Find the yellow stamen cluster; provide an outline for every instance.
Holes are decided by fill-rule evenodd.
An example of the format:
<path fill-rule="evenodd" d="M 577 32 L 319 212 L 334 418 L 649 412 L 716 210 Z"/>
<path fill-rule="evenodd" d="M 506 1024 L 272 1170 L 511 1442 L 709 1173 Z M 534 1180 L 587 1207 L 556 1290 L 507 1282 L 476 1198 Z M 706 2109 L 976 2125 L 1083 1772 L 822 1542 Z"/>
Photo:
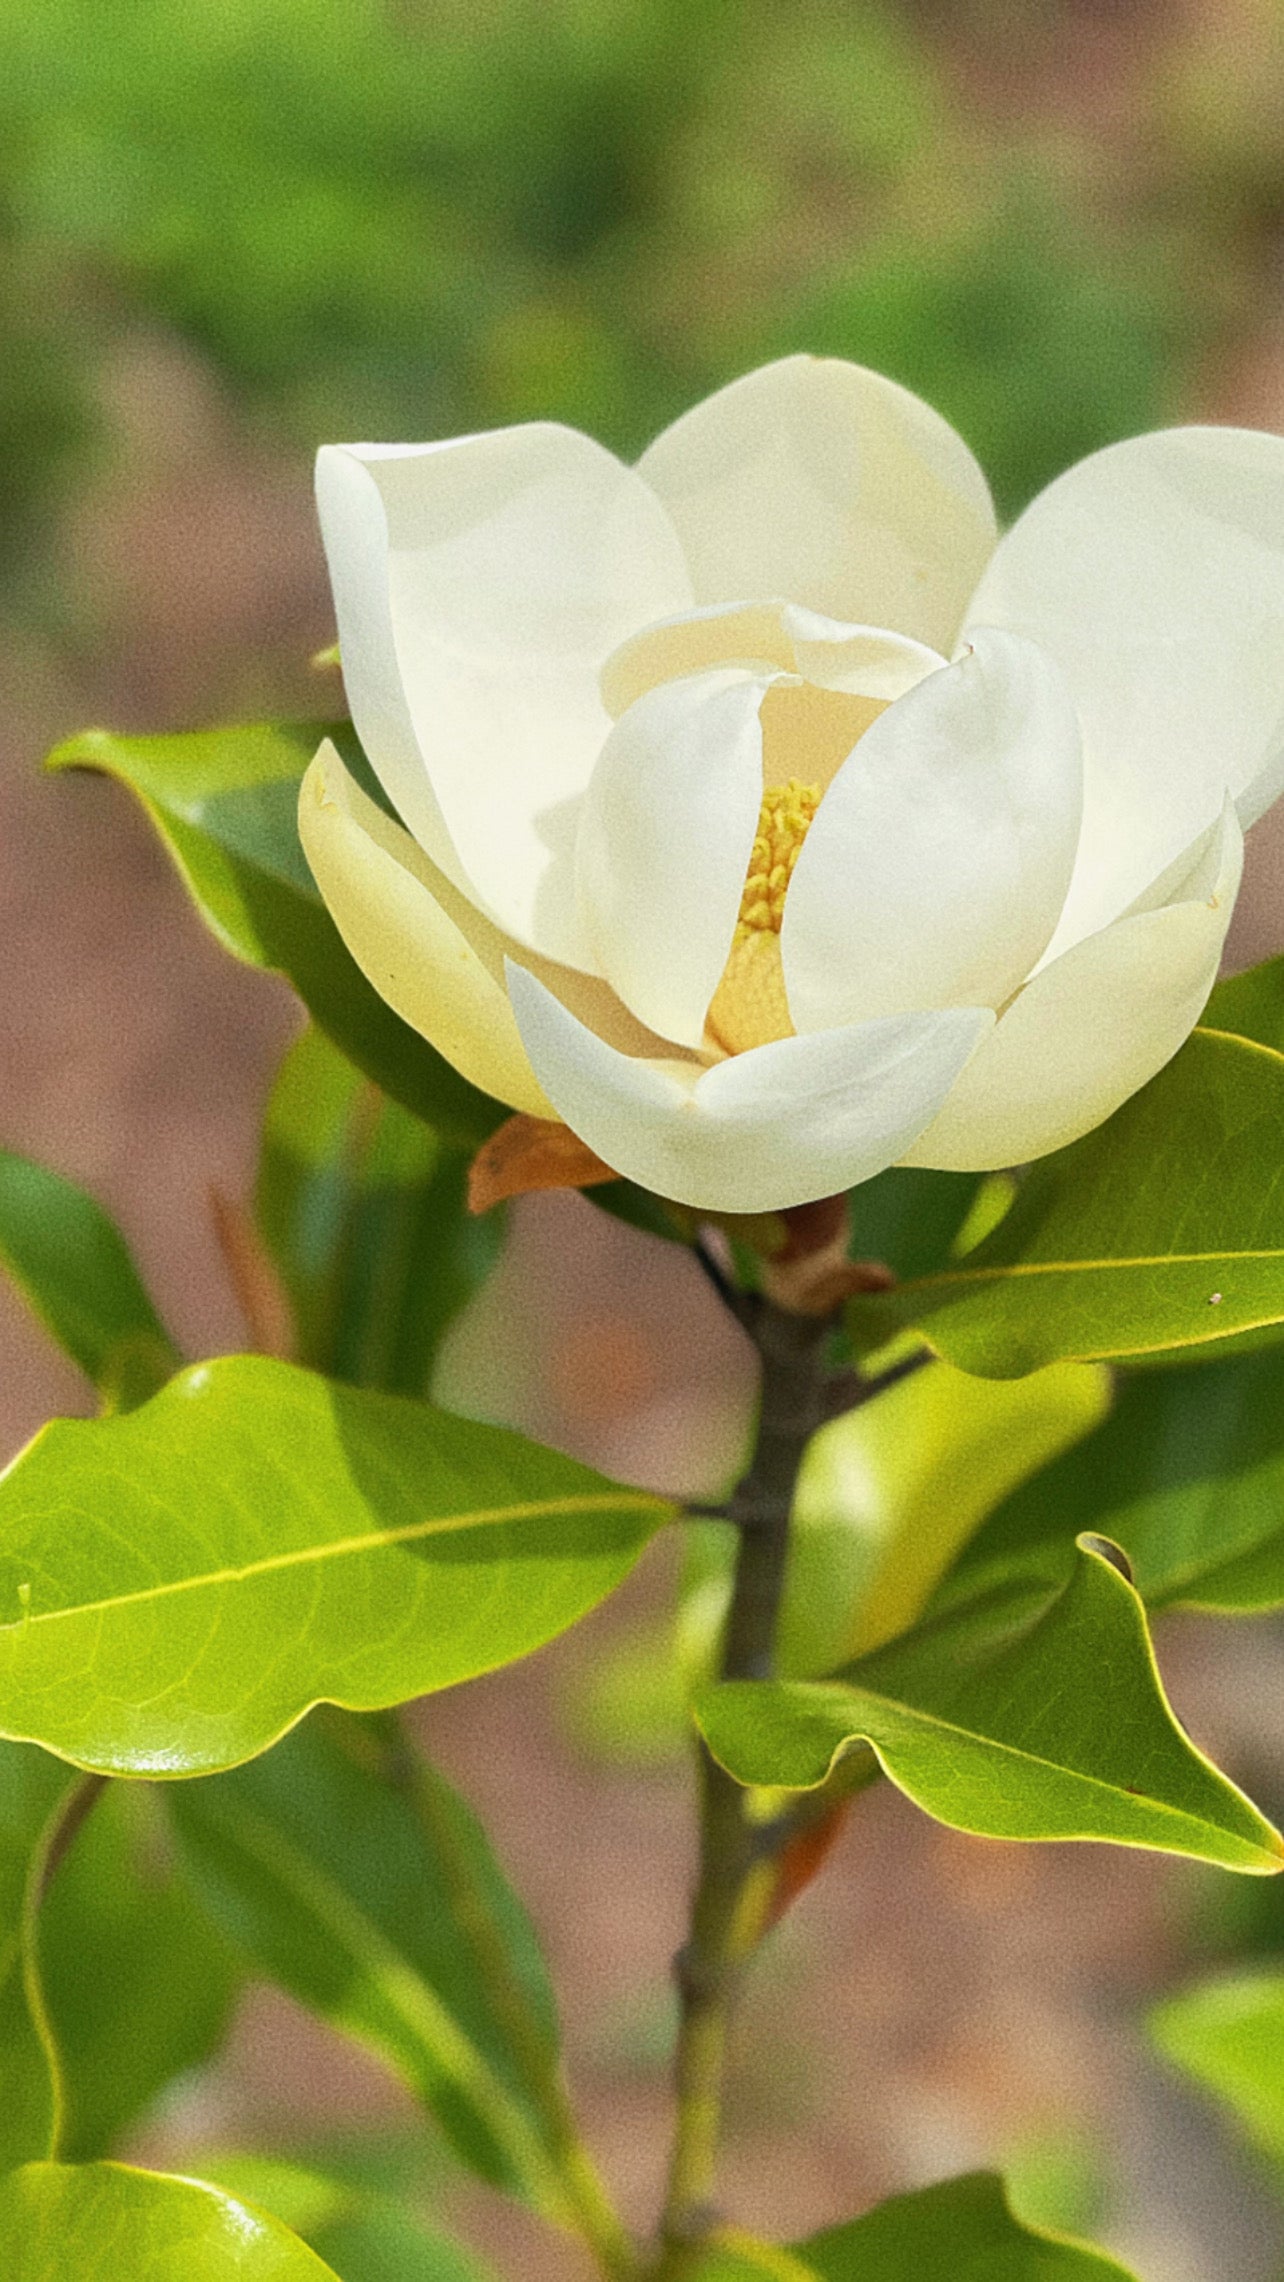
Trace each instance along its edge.
<path fill-rule="evenodd" d="M 786 896 L 797 858 L 821 800 L 821 787 L 793 779 L 765 790 L 730 955 L 707 1014 L 707 1042 L 724 1053 L 735 1054 L 790 1035 L 793 1029 L 787 1001 L 779 941 Z"/>
<path fill-rule="evenodd" d="M 747 873 L 734 941 L 739 945 L 758 932 L 780 933 L 787 889 L 802 846 L 820 802 L 820 788 L 791 777 L 787 784 L 770 787 L 765 791 Z"/>

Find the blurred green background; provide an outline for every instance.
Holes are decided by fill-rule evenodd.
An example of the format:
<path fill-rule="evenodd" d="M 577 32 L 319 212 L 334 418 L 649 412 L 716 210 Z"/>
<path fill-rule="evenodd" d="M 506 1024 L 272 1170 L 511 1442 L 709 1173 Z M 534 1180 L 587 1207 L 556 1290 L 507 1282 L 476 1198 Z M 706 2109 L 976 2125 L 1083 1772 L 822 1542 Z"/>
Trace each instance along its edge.
<path fill-rule="evenodd" d="M 1008 512 L 1076 455 L 1182 410 L 1224 351 L 1278 319 L 1284 23 L 1270 0 L 1228 0 L 1212 9 L 998 0 L 468 0 L 68 0 L 4 0 L 0 12 L 0 430 L 4 564 L 27 577 L 42 516 L 109 441 L 101 376 L 120 340 L 143 329 L 170 335 L 203 361 L 256 428 L 295 447 L 329 436 L 426 436 L 542 414 L 574 421 L 627 452 L 708 387 L 778 351 L 804 345 L 872 362 L 922 390 L 959 424 L 985 461 Z"/>

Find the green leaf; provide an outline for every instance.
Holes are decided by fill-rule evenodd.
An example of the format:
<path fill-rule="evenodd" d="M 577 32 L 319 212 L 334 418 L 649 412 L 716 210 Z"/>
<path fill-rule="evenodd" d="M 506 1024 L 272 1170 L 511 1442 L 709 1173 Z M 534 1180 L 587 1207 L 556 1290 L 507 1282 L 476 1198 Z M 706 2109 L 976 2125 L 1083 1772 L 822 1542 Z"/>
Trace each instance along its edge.
<path fill-rule="evenodd" d="M 278 2222 L 208 2185 L 107 2162 L 76 2166 L 32 2162 L 0 2181 L 0 2268 L 8 2282 L 125 2282 L 233 2282 L 339 2282 L 332 2269 Z"/>
<path fill-rule="evenodd" d="M 109 2154 L 124 2132 L 178 2075 L 203 2063 L 222 2041 L 241 1976 L 232 1953 L 176 1874 L 155 1798 L 148 1786 L 113 1784 L 89 1815 L 53 1879 L 39 1916 L 40 1965 L 49 2019 L 60 2062 L 64 2111 L 58 2152 L 69 2161 Z M 0 1755 L 7 1758 L 25 1747 L 5 1746 Z"/>
<path fill-rule="evenodd" d="M 300 1361 L 355 1383 L 418 1396 L 427 1392 L 436 1347 L 451 1320 L 494 1265 L 502 1242 L 503 1212 L 474 1217 L 466 1210 L 467 1157 L 445 1147 L 422 1122 L 379 1093 L 316 1029 L 310 1029 L 287 1052 L 269 1102 L 255 1200 L 258 1222 L 293 1305 Z"/>
<path fill-rule="evenodd" d="M 1277 1348 L 1257 1355 L 1229 1357 L 1197 1371 L 1150 1371 L 1125 1380 L 1112 1414 L 1097 1430 L 1016 1490 L 990 1517 L 966 1549 L 937 1596 L 941 1607 L 1017 1575 L 1054 1582 L 1070 1572 L 1075 1533 L 1086 1527 L 1118 1541 L 1129 1557 L 1138 1589 L 1149 1607 L 1180 1605 L 1245 1612 L 1284 1605 L 1284 1354 Z"/>
<path fill-rule="evenodd" d="M 0 1483 L 0 1731 L 102 1771 L 178 1776 L 224 1768 L 265 1748 L 320 1699 L 369 1710 L 509 1663 L 564 1630 L 617 1585 L 671 1508 L 513 1434 L 382 1394 L 344 1387 L 265 1357 L 231 1357 L 191 1368 L 129 1417 L 51 1423 Z"/>
<path fill-rule="evenodd" d="M 1230 1033 L 1254 1041 L 1284 1053 L 1284 956 L 1271 958 L 1216 985 L 1201 1019 L 1201 1028 Z"/>
<path fill-rule="evenodd" d="M 1109 1375 L 1099 1366 L 1064 1363 L 1011 1383 L 980 1380 L 937 1361 L 822 1429 L 809 1444 L 798 1483 L 779 1645 L 779 1669 L 789 1678 L 825 1672 L 901 1633 L 916 1619 L 952 1559 L 1004 1493 L 1098 1423 L 1110 1400 Z"/>
<path fill-rule="evenodd" d="M 849 1192 L 849 1252 L 853 1258 L 882 1261 L 901 1279 L 921 1276 L 945 1265 L 966 1222 L 985 1176 L 893 1167 Z"/>
<path fill-rule="evenodd" d="M 322 1030 L 385 1092 L 461 1146 L 475 1148 L 507 1113 L 474 1088 L 389 1008 L 365 979 L 344 946 L 315 887 L 298 839 L 296 809 L 300 779 L 324 737 L 332 738 L 347 764 L 369 785 L 369 774 L 350 726 L 303 722 L 232 727 L 192 734 L 134 737 L 93 730 L 74 737 L 49 756 L 51 768 L 90 767 L 113 775 L 139 797 L 169 850 L 201 915 L 235 957 L 285 974 Z"/>
<path fill-rule="evenodd" d="M 932 1621 L 825 1682 L 727 1683 L 697 1698 L 697 1717 L 716 1756 L 741 1783 L 782 1788 L 813 1788 L 852 1747 L 870 1746 L 891 1779 L 922 1809 L 953 1828 L 1008 1839 L 1095 1839 L 1172 1852 L 1259 1874 L 1284 1868 L 1284 1842 L 1246 1798 L 1185 1738 L 1164 1697 L 1138 1597 L 1108 1558 L 1084 1538 L 1073 1575 L 1051 1598 L 1037 1589 L 1001 1590 Z"/>
<path fill-rule="evenodd" d="M 1284 2165 L 1284 1973 L 1252 1972 L 1218 1978 L 1161 2003 L 1149 2015 L 1148 2030 L 1159 2051 L 1231 2110 L 1252 2143 L 1276 2162 Z"/>
<path fill-rule="evenodd" d="M 107 1408 L 129 1408 L 155 1391 L 178 1365 L 178 1355 L 150 1302 L 123 1236 L 103 1209 L 81 1189 L 50 1170 L 10 1152 L 0 1150 L 0 1262 L 55 1340 L 98 1388 Z"/>
<path fill-rule="evenodd" d="M 174 1788 L 169 1799 L 192 1881 L 215 1918 L 258 1969 L 387 2062 L 436 2115 L 462 2157 L 490 2181 L 554 2204 L 550 2142 L 538 2089 L 557 2080 L 557 2030 L 553 1998 L 533 1931 L 469 1810 L 438 1774 L 415 1759 L 385 1727 L 319 1715 L 253 1764 L 226 1775 Z"/>
<path fill-rule="evenodd" d="M 41 1751 L 0 1747 L 0 2169 L 49 2153 L 57 2135 L 61 2102 L 60 2069 L 39 1978 L 35 1939 L 36 1910 L 51 1836 L 76 1780 L 64 1765 Z"/>
<path fill-rule="evenodd" d="M 1124 2267 L 1103 2252 L 1030 2226 L 1014 2217 L 999 2177 L 978 2172 L 889 2200 L 856 2221 L 827 2230 L 785 2251 L 727 2231 L 726 2244 L 700 2265 L 696 2282 L 939 2282 L 1038 2282 L 1136 2282 Z"/>
<path fill-rule="evenodd" d="M 852 1303 L 852 1336 L 867 1348 L 912 1325 L 937 1351 L 966 1370 L 993 1377 L 1015 1376 L 1063 1358 L 1103 1359 L 1192 1347 L 1284 1320 L 1284 1056 L 1242 1039 L 1199 1030 L 1164 1071 L 1092 1135 L 1035 1165 L 999 1228 L 957 1266 Z"/>
<path fill-rule="evenodd" d="M 418 2214 L 387 2194 L 371 2194 L 332 2173 L 256 2155 L 234 2155 L 219 2159 L 201 2158 L 202 2177 L 271 2213 L 303 2237 L 346 2282 L 498 2282 L 491 2267 L 459 2243 L 426 2225 Z"/>
<path fill-rule="evenodd" d="M 938 2276 L 951 2282 L 1132 2282 L 1125 2268 L 1101 2251 L 1058 2238 L 1019 2222 L 1010 2210 L 1000 2178 L 978 2172 L 890 2200 L 854 2223 L 820 2233 L 799 2247 L 799 2255 L 821 2282 L 925 2282 Z"/>

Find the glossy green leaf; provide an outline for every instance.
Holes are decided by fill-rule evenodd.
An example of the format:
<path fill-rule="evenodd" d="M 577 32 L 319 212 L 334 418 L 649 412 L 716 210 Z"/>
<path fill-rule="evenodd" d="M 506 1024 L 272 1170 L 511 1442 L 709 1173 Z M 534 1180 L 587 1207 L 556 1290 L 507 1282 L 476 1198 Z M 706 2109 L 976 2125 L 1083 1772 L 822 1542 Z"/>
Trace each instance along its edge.
<path fill-rule="evenodd" d="M 870 1746 L 888 1775 L 918 1806 L 953 1828 L 1008 1839 L 1096 1839 L 1181 1854 L 1260 1874 L 1284 1868 L 1284 1842 L 1246 1798 L 1185 1738 L 1164 1697 L 1138 1597 L 1110 1561 L 1085 1538 L 1071 1579 L 1050 1596 L 1039 1590 L 1000 1590 L 932 1621 L 825 1682 L 729 1683 L 705 1691 L 697 1700 L 697 1715 L 714 1754 L 740 1782 L 803 1789 L 822 1783 L 837 1760 L 855 1747 Z"/>
<path fill-rule="evenodd" d="M 164 841 L 204 919 L 234 956 L 286 975 L 321 1029 L 385 1092 L 460 1145 L 476 1147 L 507 1112 L 477 1091 L 390 1009 L 365 979 L 344 946 L 315 887 L 298 839 L 296 810 L 299 782 L 323 737 L 332 737 L 348 766 L 370 780 L 350 726 L 303 722 L 232 727 L 191 734 L 137 737 L 90 730 L 55 750 L 50 767 L 92 767 L 115 777 L 139 797 Z"/>
<path fill-rule="evenodd" d="M 102 1208 L 82 1190 L 51 1170 L 10 1152 L 0 1150 L 0 1263 L 56 1341 L 97 1387 L 107 1408 L 127 1408 L 156 1390 L 179 1364 L 176 1352 L 147 1295 L 123 1235 Z"/>
<path fill-rule="evenodd" d="M 986 1521 L 942 1586 L 937 1603 L 942 1606 L 1017 1575 L 1055 1582 L 1071 1570 L 1075 1534 L 1086 1526 L 1120 1543 L 1130 1559 L 1138 1589 L 1148 1606 L 1182 1605 L 1244 1612 L 1284 1605 L 1284 1354 L 1277 1348 L 1257 1355 L 1231 1357 L 1197 1371 L 1158 1371 L 1132 1376 L 1121 1386 L 1113 1413 L 1096 1431 L 1018 1488 Z"/>
<path fill-rule="evenodd" d="M 385 2193 L 373 2194 L 332 2173 L 257 2155 L 235 2155 L 213 2161 L 202 2156 L 201 2177 L 268 2211 L 303 2237 L 346 2282 L 498 2282 L 492 2269 L 473 2252 L 423 2222 L 418 2214 Z"/>
<path fill-rule="evenodd" d="M 1230 2109 L 1251 2141 L 1278 2163 L 1284 2164 L 1284 1973 L 1250 1972 L 1218 1978 L 1173 1997 L 1152 2010 L 1148 2024 L 1151 2037 L 1162 2054 Z"/>
<path fill-rule="evenodd" d="M 335 2272 L 276 2220 L 205 2184 L 109 2163 L 69 2166 L 31 2162 L 0 2181 L 0 2270 L 8 2282 L 161 2282 L 339 2282 Z"/>
<path fill-rule="evenodd" d="M 1067 2282 L 1135 2282 L 1126 2269 L 1107 2254 L 1018 2221 L 1011 2210 L 1000 2178 L 978 2172 L 891 2199 L 855 2221 L 822 2232 L 784 2251 L 737 2236 L 699 2267 L 698 2282 Z"/>
<path fill-rule="evenodd" d="M 1199 1030 L 1164 1072 L 1093 1134 L 1033 1166 L 1007 1216 L 990 1237 L 956 1266 L 852 1304 L 852 1336 L 868 1347 L 910 1325 L 920 1329 L 933 1348 L 963 1368 L 989 1377 L 1015 1376 L 1061 1358 L 1102 1359 L 1197 1347 L 1228 1335 L 1284 1322 L 1284 1056 L 1240 1038 Z"/>
<path fill-rule="evenodd" d="M 437 2116 L 460 2154 L 485 2177 L 547 2203 L 552 2166 L 540 2090 L 557 2079 L 557 2031 L 553 1998 L 535 1937 L 470 1811 L 445 1782 L 379 1725 L 319 1714 L 255 1763 L 209 1781 L 176 1787 L 169 1799 L 191 1878 L 211 1912 L 256 1968 L 383 2058 Z"/>
<path fill-rule="evenodd" d="M 111 2154 L 125 2131 L 176 2077 L 206 2061 L 222 2041 L 242 1975 L 228 1944 L 206 1917 L 179 1876 L 151 1786 L 113 1784 L 94 1807 L 57 1870 L 41 1909 L 38 1935 L 41 1978 L 62 2078 L 63 2114 L 58 2154 L 69 2161 Z M 0 1746 L 5 1755 L 22 1751 L 24 1746 Z"/>
<path fill-rule="evenodd" d="M 587 1468 L 510 1433 L 372 1391 L 347 1388 L 264 1357 L 232 1357 L 191 1368 L 129 1417 L 52 1423 L 0 1482 L 0 1730 L 102 1771 L 183 1775 L 223 1768 L 264 1749 L 319 1699 L 364 1709 L 397 1702 L 507 1663 L 555 1636 L 615 1588 L 670 1509 L 659 1498 L 613 1486 Z"/>
<path fill-rule="evenodd" d="M 64 1765 L 39 1750 L 0 1746 L 0 2168 L 49 2155 L 57 2133 L 61 2098 L 60 2071 L 42 1991 L 34 1937 L 35 1907 L 52 1828 L 76 1780 Z"/>
<path fill-rule="evenodd" d="M 779 1668 L 786 1678 L 826 1672 L 902 1632 L 918 1617 L 937 1581 L 985 1516 L 1007 1491 L 1099 1423 L 1110 1401 L 1109 1376 L 1101 1366 L 1065 1363 L 1016 1381 L 983 1381 L 936 1361 L 820 1431 L 809 1445 L 797 1487 L 789 1569 L 779 1637 Z"/>
<path fill-rule="evenodd" d="M 299 1361 L 355 1383 L 418 1396 L 427 1393 L 435 1351 L 447 1326 L 497 1260 L 505 1222 L 501 1211 L 474 1218 L 466 1209 L 467 1155 L 445 1147 L 425 1125 L 379 1092 L 319 1031 L 310 1028 L 287 1052 L 268 1104 L 255 1200 L 258 1223 L 293 1306 Z"/>

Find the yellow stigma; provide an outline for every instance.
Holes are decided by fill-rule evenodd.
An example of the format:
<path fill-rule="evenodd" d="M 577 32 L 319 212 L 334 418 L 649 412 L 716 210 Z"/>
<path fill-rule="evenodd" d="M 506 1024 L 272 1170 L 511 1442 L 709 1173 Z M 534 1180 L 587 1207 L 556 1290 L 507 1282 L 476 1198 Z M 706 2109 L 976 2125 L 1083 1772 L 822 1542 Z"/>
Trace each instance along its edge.
<path fill-rule="evenodd" d="M 802 846 L 821 800 L 821 787 L 792 778 L 787 783 L 765 789 L 744 886 L 731 954 L 708 1012 L 707 1029 L 712 1042 L 731 1055 L 792 1034 L 779 947 L 786 893 Z"/>
<path fill-rule="evenodd" d="M 765 790 L 740 906 L 735 942 L 742 943 L 758 930 L 780 934 L 786 892 L 804 840 L 818 808 L 821 790 L 791 777 L 788 783 Z"/>

